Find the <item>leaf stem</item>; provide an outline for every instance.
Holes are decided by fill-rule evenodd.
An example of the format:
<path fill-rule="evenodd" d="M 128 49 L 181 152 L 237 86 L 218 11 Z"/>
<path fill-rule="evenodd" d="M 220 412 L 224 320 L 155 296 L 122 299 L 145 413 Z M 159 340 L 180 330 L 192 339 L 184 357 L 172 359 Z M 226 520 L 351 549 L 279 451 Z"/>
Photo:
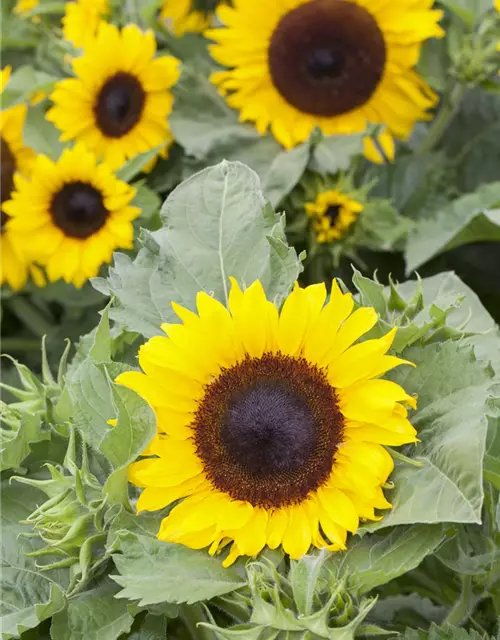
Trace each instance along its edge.
<path fill-rule="evenodd" d="M 443 623 L 459 626 L 463 624 L 472 614 L 471 600 L 473 595 L 472 586 L 472 576 L 467 574 L 462 577 L 462 586 L 461 593 L 459 598 L 446 617 Z"/>
<path fill-rule="evenodd" d="M 52 324 L 49 319 L 38 310 L 26 297 L 20 296 L 13 296 L 9 301 L 9 306 L 12 311 L 31 332 L 39 337 L 41 337 L 50 332 L 52 328 Z"/>
<path fill-rule="evenodd" d="M 444 102 L 440 111 L 431 126 L 426 136 L 417 151 L 417 155 L 421 155 L 430 151 L 437 145 L 446 131 L 453 116 L 460 105 L 465 94 L 466 86 L 460 83 L 455 85 L 449 94 L 449 96 Z"/>
<path fill-rule="evenodd" d="M 2 351 L 6 353 L 12 352 L 31 351 L 36 351 L 40 350 L 40 342 L 38 339 L 18 338 L 7 338 L 2 338 Z"/>
<path fill-rule="evenodd" d="M 195 640 L 214 640 L 214 635 L 212 631 L 202 626 L 196 626 L 201 622 L 206 622 L 208 621 L 202 606 L 199 602 L 191 605 L 183 605 L 181 609 L 180 616 L 191 637 Z"/>

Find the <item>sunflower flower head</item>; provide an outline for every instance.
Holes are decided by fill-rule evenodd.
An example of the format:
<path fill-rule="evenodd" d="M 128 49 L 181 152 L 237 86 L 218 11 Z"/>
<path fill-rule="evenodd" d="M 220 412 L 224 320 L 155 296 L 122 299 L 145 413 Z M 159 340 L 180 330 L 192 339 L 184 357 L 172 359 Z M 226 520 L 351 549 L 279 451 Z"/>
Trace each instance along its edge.
<path fill-rule="evenodd" d="M 93 38 L 94 38 L 103 15 L 109 11 L 109 0 L 78 0 L 75 2 L 67 2 L 65 8 L 65 13 L 62 22 L 64 39 L 71 42 L 76 48 L 85 48 Z"/>
<path fill-rule="evenodd" d="M 133 232 L 132 221 L 140 214 L 140 209 L 129 204 L 135 195 L 135 189 L 117 178 L 106 163 L 98 164 L 95 155 L 80 145 L 65 150 L 56 163 L 42 154 L 37 157 L 29 178 L 18 175 L 14 178 L 15 188 L 10 200 L 2 206 L 11 218 L 9 224 L 13 239 L 28 257 L 45 266 L 50 282 L 62 278 L 80 288 L 88 278 L 96 276 L 101 265 L 110 261 L 115 247 L 131 248 L 133 243 Z"/>
<path fill-rule="evenodd" d="M 286 149 L 306 140 L 317 126 L 326 134 L 347 134 L 364 131 L 368 123 L 385 124 L 393 135 L 404 139 L 408 137 L 416 121 L 428 118 L 428 110 L 436 105 L 437 97 L 413 69 L 418 60 L 422 42 L 431 37 L 440 37 L 444 34 L 438 23 L 442 13 L 432 9 L 433 0 L 386 2 L 382 0 L 280 0 L 270 3 L 259 0 L 236 0 L 231 7 L 221 5 L 216 13 L 224 27 L 207 30 L 207 36 L 216 42 L 211 47 L 212 58 L 229 69 L 214 73 L 212 79 L 231 107 L 240 111 L 240 120 L 253 122 L 262 135 L 270 128 L 273 135 Z"/>
<path fill-rule="evenodd" d="M 212 15 L 196 9 L 193 6 L 192 0 L 164 0 L 160 14 L 160 20 L 166 24 L 171 29 L 175 36 L 180 37 L 187 33 L 201 33 L 210 26 L 212 19 Z"/>
<path fill-rule="evenodd" d="M 157 434 L 139 461 L 130 465 L 129 480 L 143 490 L 137 504 L 137 511 L 160 509 L 182 498 L 162 522 L 157 538 L 197 549 L 209 546 L 210 555 L 232 542 L 223 566 L 230 566 L 240 555 L 255 556 L 266 546 L 274 549 L 280 546 L 293 558 L 299 558 L 312 546 L 334 550 L 345 549 L 347 533 L 357 531 L 360 519 L 379 520 L 376 510 L 390 508 L 382 489 L 393 469 L 393 459 L 383 445 L 399 445 L 416 441 L 416 433 L 407 416 L 407 405 L 415 409 L 415 400 L 394 382 L 378 378 L 387 371 L 406 362 L 388 354 L 396 329 L 381 338 L 354 343 L 377 324 L 377 313 L 371 308 L 354 309 L 353 295 L 343 293 L 334 281 L 329 302 L 324 284 L 301 288 L 296 286 L 279 311 L 267 298 L 258 280 L 243 292 L 233 280 L 227 307 L 202 291 L 197 297 L 197 314 L 172 304 L 183 324 L 161 325 L 167 336 L 155 336 L 139 349 L 141 371 L 124 372 L 116 381 L 136 391 L 153 407 L 157 420 Z"/>
<path fill-rule="evenodd" d="M 71 61 L 77 77 L 65 79 L 57 83 L 51 98 L 55 105 L 47 112 L 47 119 L 52 122 L 62 131 L 61 140 L 78 140 L 117 169 L 128 159 L 157 147 L 163 148 L 173 141 L 167 120 L 172 109 L 173 99 L 170 89 L 176 82 L 180 73 L 178 60 L 171 56 L 155 57 L 156 43 L 152 30 L 144 32 L 131 23 L 120 30 L 115 26 L 101 21 L 96 37 L 88 43 L 82 56 Z"/>
<path fill-rule="evenodd" d="M 26 283 L 30 274 L 37 286 L 41 286 L 45 283 L 42 272 L 34 265 L 30 263 L 16 247 L 12 240 L 9 217 L 5 209 L 4 204 L 11 196 L 14 186 L 14 181 L 17 174 L 29 175 L 35 158 L 35 152 L 30 148 L 25 146 L 23 140 L 23 130 L 28 108 L 23 103 L 1 111 L 0 118 L 0 131 L 1 153 L 0 163 L 1 181 L 1 244 L 0 267 L 0 284 L 6 283 L 14 290 L 20 290 Z M 11 68 L 6 66 L 1 72 L 0 93 L 2 92 L 9 80 Z"/>
<path fill-rule="evenodd" d="M 17 0 L 16 4 L 13 10 L 14 13 L 22 17 L 26 16 L 28 14 L 39 5 L 39 0 Z"/>
<path fill-rule="evenodd" d="M 304 204 L 307 213 L 312 219 L 312 225 L 316 235 L 316 239 L 318 243 L 329 243 L 341 239 L 347 232 L 354 223 L 364 207 L 361 203 L 349 198 L 349 196 L 337 190 L 332 189 L 319 193 L 315 201 Z"/>

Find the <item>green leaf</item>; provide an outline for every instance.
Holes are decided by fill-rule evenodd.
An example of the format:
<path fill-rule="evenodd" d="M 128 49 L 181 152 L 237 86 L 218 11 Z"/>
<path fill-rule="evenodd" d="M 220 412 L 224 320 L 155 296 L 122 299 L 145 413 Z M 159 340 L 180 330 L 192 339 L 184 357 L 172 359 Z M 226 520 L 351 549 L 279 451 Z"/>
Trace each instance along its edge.
<path fill-rule="evenodd" d="M 401 367 L 390 377 L 411 394 L 418 394 L 419 409 L 411 418 L 421 442 L 409 449 L 412 458 L 424 464 L 421 468 L 405 463 L 397 463 L 391 479 L 396 488 L 385 492 L 393 507 L 380 522 L 369 525 L 370 530 L 401 524 L 453 522 L 480 523 L 483 498 L 482 468 L 487 430 L 492 371 L 475 360 L 472 347 L 449 341 L 410 348 L 404 351 L 404 357 L 416 364 L 416 368 Z"/>
<path fill-rule="evenodd" d="M 62 144 L 59 140 L 60 132 L 54 125 L 45 119 L 45 114 L 43 108 L 33 108 L 28 110 L 24 128 L 24 144 L 32 148 L 38 153 L 42 153 L 54 160 L 57 160 L 63 148 Z"/>
<path fill-rule="evenodd" d="M 265 203 L 257 175 L 249 168 L 239 163 L 222 162 L 215 167 L 210 167 L 184 182 L 171 194 L 162 208 L 163 228 L 153 233 L 144 233 L 143 240 L 144 246 L 134 261 L 122 254 L 115 254 L 115 262 L 107 281 L 100 279 L 94 280 L 95 287 L 116 297 L 109 316 L 120 325 L 148 337 L 159 334 L 161 322 L 178 322 L 171 306 L 172 300 L 194 310 L 196 294 L 200 291 L 212 292 L 216 299 L 227 304 L 230 276 L 235 277 L 242 286 L 249 286 L 255 279 L 260 279 L 269 297 L 280 302 L 287 294 L 302 268 L 294 250 L 288 247 L 284 233 L 283 218 L 273 212 Z"/>
<path fill-rule="evenodd" d="M 2 426 L 1 433 L 0 471 L 11 469 L 19 469 L 23 461 L 29 454 L 31 450 L 31 444 L 49 438 L 47 432 L 42 432 L 40 415 L 36 413 L 21 412 L 17 415 L 7 407 L 2 407 L 2 414 L 0 418 L 3 422 L 5 418 L 9 419 L 11 429 Z M 7 417 L 11 414 L 11 419 Z"/>
<path fill-rule="evenodd" d="M 473 27 L 478 19 L 485 13 L 493 8 L 490 0 L 442 0 L 442 4 L 444 5 L 458 15 L 469 27 Z"/>
<path fill-rule="evenodd" d="M 116 597 L 138 600 L 141 606 L 164 602 L 192 604 L 199 601 L 208 600 L 216 596 L 228 593 L 246 585 L 239 575 L 233 568 L 224 569 L 218 559 L 210 556 L 204 551 L 195 551 L 184 546 L 160 541 L 156 539 L 123 531 L 118 533 L 113 547 L 114 553 L 113 558 L 120 575 L 111 576 L 123 589 Z"/>
<path fill-rule="evenodd" d="M 360 215 L 354 230 L 353 243 L 356 246 L 362 246 L 374 250 L 381 250 L 388 251 L 398 246 L 406 237 L 414 225 L 413 221 L 400 215 L 387 200 L 370 199 Z"/>
<path fill-rule="evenodd" d="M 165 616 L 160 616 L 147 614 L 138 627 L 133 629 L 129 636 L 127 636 L 127 640 L 166 640 L 167 636 L 167 620 Z"/>
<path fill-rule="evenodd" d="M 55 615 L 52 622 L 51 633 L 52 640 L 116 640 L 122 634 L 130 631 L 134 618 L 130 615 L 126 602 L 116 599 L 115 595 L 119 590 L 117 586 L 106 578 L 101 584 L 75 596 L 70 599 L 66 608 Z"/>
<path fill-rule="evenodd" d="M 156 157 L 161 148 L 162 147 L 157 147 L 149 151 L 140 154 L 129 160 L 117 171 L 116 175 L 119 179 L 130 183 L 144 168 L 152 159 Z"/>
<path fill-rule="evenodd" d="M 1 583 L 2 600 L 0 607 L 0 627 L 3 640 L 19 636 L 23 631 L 37 627 L 40 622 L 50 617 L 65 606 L 64 588 L 67 584 L 65 573 L 53 570 L 41 572 L 37 569 L 35 559 L 24 555 L 37 548 L 33 539 L 22 538 L 18 535 L 30 531 L 27 527 L 20 524 L 45 498 L 39 490 L 25 485 L 9 485 L 7 481 L 3 481 L 1 487 L 2 510 L 1 514 L 2 528 L 2 555 Z"/>
<path fill-rule="evenodd" d="M 440 253 L 467 243 L 482 241 L 500 241 L 500 209 L 493 209 L 500 205 L 500 182 L 481 186 L 477 192 L 465 195 L 457 199 L 430 219 L 425 219 L 418 223 L 414 231 L 409 237 L 405 256 L 407 263 L 407 273 L 411 272 Z"/>
<path fill-rule="evenodd" d="M 309 160 L 309 143 L 300 145 L 290 152 L 285 152 L 271 135 L 261 136 L 252 124 L 239 123 L 237 111 L 230 109 L 209 80 L 206 70 L 201 71 L 186 64 L 181 79 L 174 89 L 175 99 L 175 108 L 170 118 L 170 125 L 177 141 L 193 159 L 190 164 L 192 171 L 196 171 L 222 160 L 238 160 L 250 166 L 261 178 L 265 197 L 275 206 L 292 190 L 304 172 Z"/>
<path fill-rule="evenodd" d="M 322 137 L 320 141 L 314 148 L 310 168 L 314 171 L 325 174 L 334 174 L 340 171 L 348 169 L 354 157 L 362 155 L 363 151 L 363 141 L 364 135 L 360 134 L 342 135 Z"/>
<path fill-rule="evenodd" d="M 141 212 L 140 216 L 137 220 L 138 223 L 146 224 L 152 217 L 159 212 L 161 205 L 161 200 L 157 194 L 141 182 L 133 185 L 137 188 L 137 192 L 131 204 L 140 208 Z"/>
<path fill-rule="evenodd" d="M 407 629 L 405 633 L 401 636 L 401 640 L 489 640 L 484 635 L 472 630 L 469 631 L 452 625 L 446 624 L 439 626 L 432 624 L 430 629 L 427 631 L 411 629 Z"/>
<path fill-rule="evenodd" d="M 443 539 L 443 531 L 440 525 L 415 525 L 394 528 L 388 535 L 381 536 L 375 535 L 366 535 L 360 539 L 355 537 L 350 543 L 346 552 L 331 555 L 326 565 L 329 569 L 333 570 L 338 580 L 346 576 L 348 586 L 361 594 L 367 592 L 376 587 L 380 586 L 417 567 L 426 556 L 434 552 Z"/>

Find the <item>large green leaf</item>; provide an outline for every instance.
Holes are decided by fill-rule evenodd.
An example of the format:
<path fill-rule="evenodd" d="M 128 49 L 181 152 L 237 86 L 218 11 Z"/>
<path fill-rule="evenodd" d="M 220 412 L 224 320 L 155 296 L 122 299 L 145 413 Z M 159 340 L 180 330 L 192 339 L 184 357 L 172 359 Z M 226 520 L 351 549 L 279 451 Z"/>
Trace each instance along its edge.
<path fill-rule="evenodd" d="M 123 589 L 116 597 L 137 600 L 143 606 L 164 602 L 192 604 L 199 601 L 208 600 L 218 595 L 225 594 L 246 585 L 240 575 L 232 568 L 224 569 L 219 559 L 210 556 L 204 551 L 195 551 L 184 546 L 160 541 L 155 538 L 124 531 L 118 533 L 113 545 L 114 554 L 113 558 L 120 575 L 111 576 Z"/>
<path fill-rule="evenodd" d="M 193 157 L 189 164 L 194 172 L 222 160 L 238 160 L 250 166 L 261 178 L 265 197 L 275 206 L 290 192 L 300 179 L 305 170 L 309 160 L 309 144 L 300 145 L 290 152 L 286 152 L 271 135 L 261 136 L 252 125 L 239 123 L 237 112 L 229 108 L 214 86 L 209 82 L 207 69 L 196 69 L 188 63 L 184 67 L 181 79 L 174 89 L 175 99 L 175 107 L 170 119 L 172 130 L 178 143 L 183 146 L 187 154 Z"/>
<path fill-rule="evenodd" d="M 165 321 L 178 322 L 171 306 L 172 300 L 193 310 L 197 291 L 210 292 L 223 303 L 227 302 L 230 275 L 246 287 L 256 279 L 260 279 L 269 297 L 280 301 L 287 293 L 301 270 L 295 251 L 286 244 L 283 218 L 273 212 L 265 203 L 257 175 L 249 168 L 239 163 L 223 162 L 216 166 L 208 168 L 184 182 L 169 196 L 162 209 L 164 227 L 157 232 L 144 234 L 143 247 L 134 261 L 122 254 L 115 254 L 115 263 L 106 282 L 100 278 L 94 283 L 99 290 L 115 296 L 115 303 L 110 313 L 115 322 L 132 331 L 137 331 L 148 337 L 160 333 L 160 324 Z"/>
<path fill-rule="evenodd" d="M 443 532 L 440 525 L 414 525 L 394 528 L 388 535 L 367 535 L 360 539 L 356 538 L 351 541 L 346 552 L 332 555 L 326 565 L 333 570 L 338 578 L 345 576 L 350 587 L 360 593 L 365 593 L 378 586 L 385 584 L 391 580 L 417 567 L 424 557 L 434 552 L 443 539 Z"/>
<path fill-rule="evenodd" d="M 487 636 L 474 630 L 469 631 L 449 624 L 444 624 L 443 626 L 439 626 L 432 624 L 431 628 L 427 631 L 412 629 L 407 629 L 405 633 L 401 636 L 401 640 L 490 640 Z"/>
<path fill-rule="evenodd" d="M 18 637 L 23 631 L 37 627 L 40 622 L 50 617 L 65 606 L 64 588 L 67 584 L 65 573 L 59 569 L 41 572 L 37 569 L 35 559 L 24 555 L 36 549 L 36 541 L 18 536 L 22 533 L 29 533 L 29 528 L 20 523 L 46 498 L 38 489 L 17 483 L 11 486 L 7 480 L 2 482 L 1 489 L 2 510 L 1 515 L 2 530 L 1 581 L 2 600 L 0 606 L 0 625 L 2 640 Z"/>
<path fill-rule="evenodd" d="M 101 584 L 75 596 L 69 600 L 66 608 L 56 614 L 53 618 L 51 630 L 51 640 L 115 640 L 131 629 L 133 618 L 129 612 L 126 601 L 116 599 L 115 595 L 119 590 L 117 585 L 105 578 Z"/>
<path fill-rule="evenodd" d="M 47 438 L 48 434 L 41 431 L 41 419 L 39 414 L 23 412 L 16 415 L 16 412 L 10 410 L 6 407 L 2 407 L 2 411 L 5 417 L 9 417 L 10 429 L 2 425 L 0 432 L 1 438 L 0 467 L 0 471 L 11 469 L 19 469 L 23 460 L 27 457 L 31 450 L 32 443 L 38 442 Z M 3 416 L 0 417 L 3 422 Z"/>
<path fill-rule="evenodd" d="M 310 166 L 312 170 L 325 174 L 334 174 L 339 171 L 348 169 L 353 158 L 362 155 L 363 151 L 363 134 L 349 135 L 328 136 L 322 137 L 314 149 Z"/>
<path fill-rule="evenodd" d="M 406 249 L 407 272 L 413 271 L 436 255 L 450 249 L 472 242 L 484 240 L 493 241 L 500 241 L 500 209 L 494 207 L 500 207 L 500 182 L 495 182 L 478 188 L 477 192 L 460 197 L 438 212 L 431 218 L 420 221 L 410 235 Z"/>
<path fill-rule="evenodd" d="M 405 463 L 397 463 L 391 478 L 395 486 L 394 490 L 385 492 L 393 507 L 380 522 L 368 526 L 372 530 L 395 525 L 417 523 L 462 522 L 477 523 L 481 521 L 481 509 L 483 500 L 482 475 L 492 378 L 492 370 L 476 360 L 472 347 L 451 341 L 408 348 L 404 353 L 405 357 L 416 364 L 416 368 L 400 367 L 391 377 L 409 393 L 418 395 L 419 410 L 411 417 L 421 442 L 408 448 L 408 454 L 423 466 L 418 467 Z"/>

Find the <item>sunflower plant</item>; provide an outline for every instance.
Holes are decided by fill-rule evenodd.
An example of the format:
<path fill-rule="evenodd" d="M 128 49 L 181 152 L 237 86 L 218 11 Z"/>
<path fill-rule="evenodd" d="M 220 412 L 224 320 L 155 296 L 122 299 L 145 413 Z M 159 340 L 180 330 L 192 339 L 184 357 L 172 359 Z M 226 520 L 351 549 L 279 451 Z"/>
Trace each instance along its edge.
<path fill-rule="evenodd" d="M 208 638 L 495 638 L 497 621 L 499 532 L 495 510 L 498 499 L 499 330 L 475 294 L 453 272 L 387 286 L 354 270 L 349 287 L 341 280 L 304 286 L 297 283 L 305 260 L 287 242 L 283 218 L 266 202 L 257 173 L 239 162 L 223 162 L 192 176 L 173 191 L 162 206 L 160 228 L 142 231 L 137 257 L 116 253 L 108 278 L 93 278 L 92 286 L 111 297 L 96 328 L 78 342 L 73 356 L 67 348 L 55 374 L 43 349 L 43 375 L 39 378 L 18 360 L 13 363 L 20 381 L 1 385 L 14 400 L 2 409 L 3 637 L 66 639 L 75 635 L 110 640 L 141 637 Z"/>

